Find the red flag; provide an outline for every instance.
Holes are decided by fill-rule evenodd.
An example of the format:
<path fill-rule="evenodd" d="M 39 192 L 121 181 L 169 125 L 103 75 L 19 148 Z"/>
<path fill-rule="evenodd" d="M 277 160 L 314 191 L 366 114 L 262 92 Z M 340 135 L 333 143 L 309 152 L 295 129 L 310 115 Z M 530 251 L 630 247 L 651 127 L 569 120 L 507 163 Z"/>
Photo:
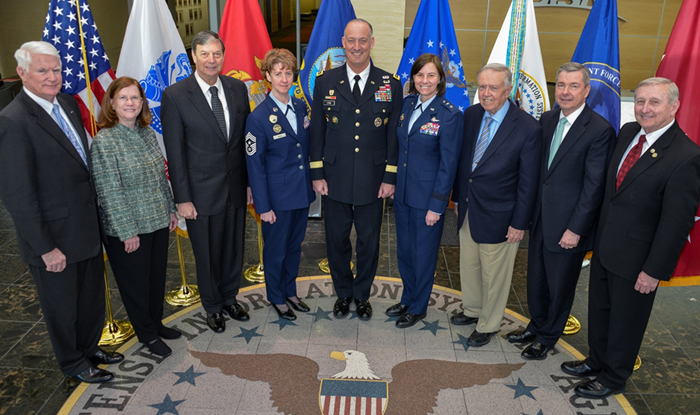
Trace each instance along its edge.
<path fill-rule="evenodd" d="M 686 0 L 682 4 L 667 45 L 664 55 L 657 71 L 657 76 L 671 79 L 677 84 L 680 91 L 680 107 L 675 119 L 679 125 L 692 140 L 700 145 L 700 100 L 700 80 L 697 76 L 700 72 L 700 30 L 697 25 L 700 20 L 700 2 L 692 0 Z M 678 265 L 671 280 L 667 282 L 662 281 L 661 285 L 674 286 L 700 285 L 700 226 L 696 226 L 690 232 L 689 239 L 681 254 Z M 700 217 L 700 210 L 695 218 L 696 223 Z"/>
<path fill-rule="evenodd" d="M 226 50 L 222 74 L 241 80 L 246 84 L 249 94 L 251 111 L 264 100 L 269 89 L 269 85 L 262 77 L 260 70 L 260 62 L 268 50 L 273 49 L 258 1 L 242 0 L 229 0 L 226 4 L 220 27 L 219 35 L 224 43 Z"/>

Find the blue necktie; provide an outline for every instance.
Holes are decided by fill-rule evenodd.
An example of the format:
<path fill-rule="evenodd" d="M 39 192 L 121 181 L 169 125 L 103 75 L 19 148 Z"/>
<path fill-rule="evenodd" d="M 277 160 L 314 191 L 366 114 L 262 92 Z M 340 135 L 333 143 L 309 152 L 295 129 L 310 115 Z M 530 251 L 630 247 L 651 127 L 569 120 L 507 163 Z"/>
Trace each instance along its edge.
<path fill-rule="evenodd" d="M 474 154 L 472 167 L 472 171 L 474 170 L 483 156 L 488 145 L 488 139 L 490 135 L 490 125 L 494 118 L 488 116 L 484 118 L 484 126 L 482 130 L 481 134 L 477 142 Z"/>
<path fill-rule="evenodd" d="M 53 104 L 53 114 L 58 124 L 68 138 L 79 154 L 87 167 L 87 160 L 85 152 L 80 142 L 73 132 L 73 131 L 68 124 L 61 114 L 58 104 Z"/>
<path fill-rule="evenodd" d="M 548 164 L 549 169 L 558 149 L 560 146 L 563 139 L 563 135 L 566 124 L 567 125 L 568 121 L 566 117 L 562 117 L 559 122 L 555 131 L 553 139 L 551 143 Z"/>

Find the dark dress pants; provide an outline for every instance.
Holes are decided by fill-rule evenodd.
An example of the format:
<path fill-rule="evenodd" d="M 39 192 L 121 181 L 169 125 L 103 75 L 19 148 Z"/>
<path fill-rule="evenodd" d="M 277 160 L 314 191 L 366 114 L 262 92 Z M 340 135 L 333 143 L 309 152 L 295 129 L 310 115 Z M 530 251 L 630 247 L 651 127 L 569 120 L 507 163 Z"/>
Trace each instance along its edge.
<path fill-rule="evenodd" d="M 444 224 L 443 214 L 433 226 L 426 225 L 426 217 L 428 210 L 413 208 L 394 199 L 394 209 L 397 239 L 397 257 L 399 270 L 403 284 L 403 291 L 400 303 L 409 307 L 407 313 L 422 314 L 426 312 L 434 280 L 438 252 Z"/>
<path fill-rule="evenodd" d="M 87 369 L 91 364 L 87 359 L 96 353 L 105 319 L 105 307 L 104 262 L 102 254 L 70 265 L 69 263 L 61 273 L 48 272 L 45 267 L 29 266 L 35 282 L 42 311 L 57 362 L 62 372 L 69 376 L 75 376 Z"/>
<path fill-rule="evenodd" d="M 375 202 L 367 205 L 355 205 L 339 202 L 325 196 L 323 197 L 327 251 L 332 280 L 338 297 L 353 297 L 357 300 L 368 300 L 378 263 L 379 241 L 381 231 L 383 200 L 378 198 Z M 352 258 L 352 248 L 350 240 L 350 234 L 354 222 L 357 236 L 356 246 L 357 262 L 357 275 L 354 279 L 350 266 Z"/>
<path fill-rule="evenodd" d="M 530 231 L 530 243 L 528 253 L 527 286 L 527 298 L 531 319 L 527 327 L 528 331 L 536 334 L 536 340 L 546 346 L 554 346 L 563 332 L 575 298 L 575 291 L 581 269 L 582 262 L 586 252 L 552 252 L 545 248 L 540 216 L 537 226 Z"/>
<path fill-rule="evenodd" d="M 247 209 L 243 207 L 237 208 L 228 202 L 223 211 L 214 215 L 198 215 L 196 220 L 187 220 L 188 231 L 196 263 L 197 281 L 203 307 L 207 313 L 222 312 L 224 306 L 235 304 L 241 281 L 243 260 L 245 229 L 245 216 Z"/>
<path fill-rule="evenodd" d="M 140 342 L 148 343 L 158 338 L 158 328 L 162 326 L 163 308 L 167 262 L 169 233 L 167 227 L 154 232 L 145 234 L 139 234 L 140 245 L 138 249 L 131 253 L 127 253 L 124 248 L 124 243 L 115 237 L 107 236 L 108 243 L 105 247 L 111 267 L 130 321 Z"/>
<path fill-rule="evenodd" d="M 632 374 L 635 361 L 642 343 L 655 298 L 656 290 L 648 294 L 642 294 L 634 289 L 636 281 L 623 278 L 608 271 L 603 267 L 594 252 L 592 260 L 589 290 L 589 356 L 585 361 L 593 370 L 600 370 L 597 380 L 606 387 L 617 388 L 624 386 L 627 380 Z"/>
<path fill-rule="evenodd" d="M 262 222 L 262 230 L 264 243 L 263 258 L 267 299 L 270 303 L 280 305 L 286 303 L 286 298 L 297 296 L 296 279 L 298 275 L 301 252 L 301 244 L 304 239 L 308 218 L 308 208 L 285 211 L 275 211 L 276 219 L 274 224 Z"/>

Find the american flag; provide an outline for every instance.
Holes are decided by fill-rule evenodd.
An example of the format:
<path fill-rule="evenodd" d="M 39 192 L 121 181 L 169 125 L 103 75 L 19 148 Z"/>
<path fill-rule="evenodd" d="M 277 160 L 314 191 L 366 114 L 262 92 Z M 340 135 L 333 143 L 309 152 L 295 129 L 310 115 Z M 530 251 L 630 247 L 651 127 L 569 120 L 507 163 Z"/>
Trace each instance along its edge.
<path fill-rule="evenodd" d="M 108 57 L 101 41 L 87 0 L 50 0 L 45 26 L 43 32 L 42 40 L 49 42 L 57 49 L 61 57 L 63 81 L 62 93 L 73 95 L 78 102 L 81 112 L 84 125 L 89 136 L 94 136 L 98 131 L 95 121 L 100 111 L 102 99 L 109 85 L 115 77 Z M 89 81 L 91 87 L 89 91 L 87 87 Z"/>

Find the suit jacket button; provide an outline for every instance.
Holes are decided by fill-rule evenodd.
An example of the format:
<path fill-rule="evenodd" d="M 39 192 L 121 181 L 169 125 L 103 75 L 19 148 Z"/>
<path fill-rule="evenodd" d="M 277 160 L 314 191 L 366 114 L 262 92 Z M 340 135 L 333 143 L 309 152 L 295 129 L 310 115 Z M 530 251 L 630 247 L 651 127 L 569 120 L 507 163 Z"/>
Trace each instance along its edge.
<path fill-rule="evenodd" d="M 357 153 L 361 150 L 359 148 L 355 148 L 355 152 Z"/>
<path fill-rule="evenodd" d="M 357 121 L 355 124 L 356 127 L 359 127 L 360 125 L 359 121 L 358 123 Z"/>
<path fill-rule="evenodd" d="M 359 108 L 355 110 L 356 114 L 360 114 L 360 109 Z"/>
<path fill-rule="evenodd" d="M 547 181 L 544 181 L 543 183 L 544 185 L 548 185 Z"/>
<path fill-rule="evenodd" d="M 359 140 L 360 136 L 359 138 L 359 135 L 355 135 L 354 139 L 355 137 L 355 140 Z"/>
<path fill-rule="evenodd" d="M 471 184 L 473 181 L 473 179 L 470 178 L 469 181 Z"/>
<path fill-rule="evenodd" d="M 299 143 L 296 144 L 297 147 L 301 147 L 301 144 Z"/>
<path fill-rule="evenodd" d="M 300 153 L 298 156 L 298 159 L 301 159 L 302 157 L 302 156 Z"/>
<path fill-rule="evenodd" d="M 300 170 L 303 170 L 304 168 L 303 164 L 302 166 L 301 164 L 299 167 Z"/>

